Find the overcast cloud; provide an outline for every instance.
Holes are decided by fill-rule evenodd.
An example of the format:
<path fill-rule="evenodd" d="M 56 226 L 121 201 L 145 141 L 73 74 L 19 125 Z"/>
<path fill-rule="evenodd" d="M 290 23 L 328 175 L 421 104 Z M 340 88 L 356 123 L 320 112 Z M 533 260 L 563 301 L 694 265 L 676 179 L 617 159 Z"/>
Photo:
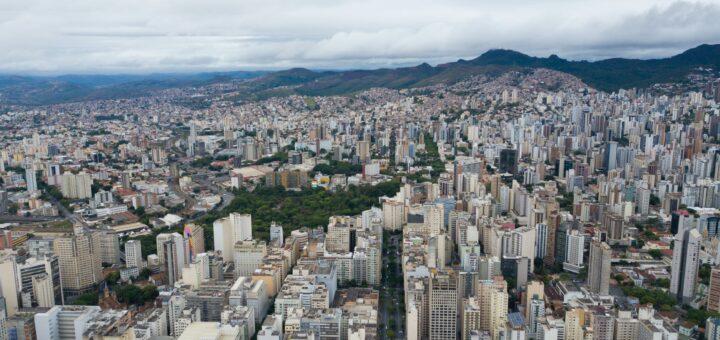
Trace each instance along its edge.
<path fill-rule="evenodd" d="M 538 56 L 557 54 L 564 58 L 593 60 L 611 57 L 666 57 L 702 43 L 720 43 L 720 1 L 620 0 L 585 1 L 579 0 L 211 0 L 3 0 L 0 6 L 0 73 L 104 73 L 276 69 L 294 67 L 330 69 L 369 68 L 417 64 L 424 61 L 433 64 L 474 57 L 491 48 L 508 48 Z"/>

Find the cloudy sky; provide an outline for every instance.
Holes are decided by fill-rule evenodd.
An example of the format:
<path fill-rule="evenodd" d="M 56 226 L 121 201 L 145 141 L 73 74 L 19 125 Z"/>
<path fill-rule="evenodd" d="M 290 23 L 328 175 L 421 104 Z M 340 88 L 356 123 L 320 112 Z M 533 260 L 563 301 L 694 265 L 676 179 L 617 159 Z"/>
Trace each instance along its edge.
<path fill-rule="evenodd" d="M 2 0 L 0 7 L 0 73 L 124 73 L 268 69 L 278 69 L 298 66 L 321 69 L 370 68 L 416 64 L 422 62 L 433 64 L 474 57 L 491 48 L 507 48 L 542 57 L 554 53 L 566 58 L 595 60 L 610 57 L 665 57 L 702 43 L 720 43 L 720 1 L 622 0 L 334 0 Z"/>

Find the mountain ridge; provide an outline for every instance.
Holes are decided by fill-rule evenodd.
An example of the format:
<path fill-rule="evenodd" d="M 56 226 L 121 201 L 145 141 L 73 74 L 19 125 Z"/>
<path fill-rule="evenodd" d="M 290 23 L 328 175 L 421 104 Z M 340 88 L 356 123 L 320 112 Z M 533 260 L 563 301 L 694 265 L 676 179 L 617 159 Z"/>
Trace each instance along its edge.
<path fill-rule="evenodd" d="M 206 85 L 236 79 L 248 79 L 247 99 L 260 99 L 278 95 L 296 94 L 309 95 L 345 95 L 375 87 L 400 89 L 441 84 L 452 84 L 473 75 L 495 76 L 511 70 L 534 68 L 545 68 L 574 75 L 590 86 L 605 91 L 614 91 L 622 88 L 647 87 L 657 83 L 682 82 L 690 72 L 700 67 L 712 67 L 717 71 L 720 67 L 720 44 L 703 44 L 667 58 L 645 59 L 613 58 L 595 61 L 577 61 L 567 60 L 553 54 L 547 57 L 538 57 L 507 49 L 491 49 L 470 60 L 459 60 L 434 66 L 424 63 L 414 66 L 368 70 L 324 71 L 315 71 L 305 68 L 295 68 L 274 72 L 250 71 L 209 72 L 186 74 L 173 73 L 142 75 L 65 75 L 50 77 L 11 75 L 0 75 L 0 103 L 27 105 L 43 105 L 86 100 L 128 98 L 142 96 L 153 91 L 174 88 Z"/>

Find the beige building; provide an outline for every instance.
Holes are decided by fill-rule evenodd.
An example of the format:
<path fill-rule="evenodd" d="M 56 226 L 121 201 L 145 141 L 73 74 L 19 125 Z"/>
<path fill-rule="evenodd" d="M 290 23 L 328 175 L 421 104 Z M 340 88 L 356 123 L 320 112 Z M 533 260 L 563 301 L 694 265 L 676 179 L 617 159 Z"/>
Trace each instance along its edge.
<path fill-rule="evenodd" d="M 96 233 L 81 233 L 57 238 L 53 242 L 54 253 L 58 256 L 59 260 L 61 279 L 65 295 L 79 295 L 93 290 L 98 282 L 103 279 L 102 272 L 100 249 L 100 234 Z"/>

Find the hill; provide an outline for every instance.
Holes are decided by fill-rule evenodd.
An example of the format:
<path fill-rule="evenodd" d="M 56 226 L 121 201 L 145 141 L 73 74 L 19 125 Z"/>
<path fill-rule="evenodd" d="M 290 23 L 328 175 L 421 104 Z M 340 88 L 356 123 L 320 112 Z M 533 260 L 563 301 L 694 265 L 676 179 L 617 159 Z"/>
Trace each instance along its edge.
<path fill-rule="evenodd" d="M 690 72 L 700 67 L 720 69 L 720 45 L 700 45 L 675 56 L 667 58 L 646 60 L 615 58 L 592 62 L 567 60 L 554 55 L 547 57 L 534 57 L 516 51 L 500 49 L 490 50 L 471 60 L 463 60 L 434 66 L 424 63 L 416 66 L 390 69 L 336 71 L 326 71 L 320 72 L 299 68 L 275 72 L 231 72 L 184 74 L 120 75 L 71 75 L 52 77 L 0 76 L 0 103 L 30 105 L 39 105 L 88 100 L 126 98 L 146 95 L 150 92 L 165 89 L 197 86 L 225 82 L 234 79 L 250 79 L 240 92 L 237 98 L 251 100 L 291 94 L 316 95 L 340 95 L 353 93 L 375 87 L 402 89 L 440 84 L 452 84 L 473 75 L 497 76 L 511 70 L 543 68 L 564 72 L 576 76 L 589 85 L 600 90 L 613 91 L 621 88 L 646 87 L 659 83 L 682 82 Z"/>

